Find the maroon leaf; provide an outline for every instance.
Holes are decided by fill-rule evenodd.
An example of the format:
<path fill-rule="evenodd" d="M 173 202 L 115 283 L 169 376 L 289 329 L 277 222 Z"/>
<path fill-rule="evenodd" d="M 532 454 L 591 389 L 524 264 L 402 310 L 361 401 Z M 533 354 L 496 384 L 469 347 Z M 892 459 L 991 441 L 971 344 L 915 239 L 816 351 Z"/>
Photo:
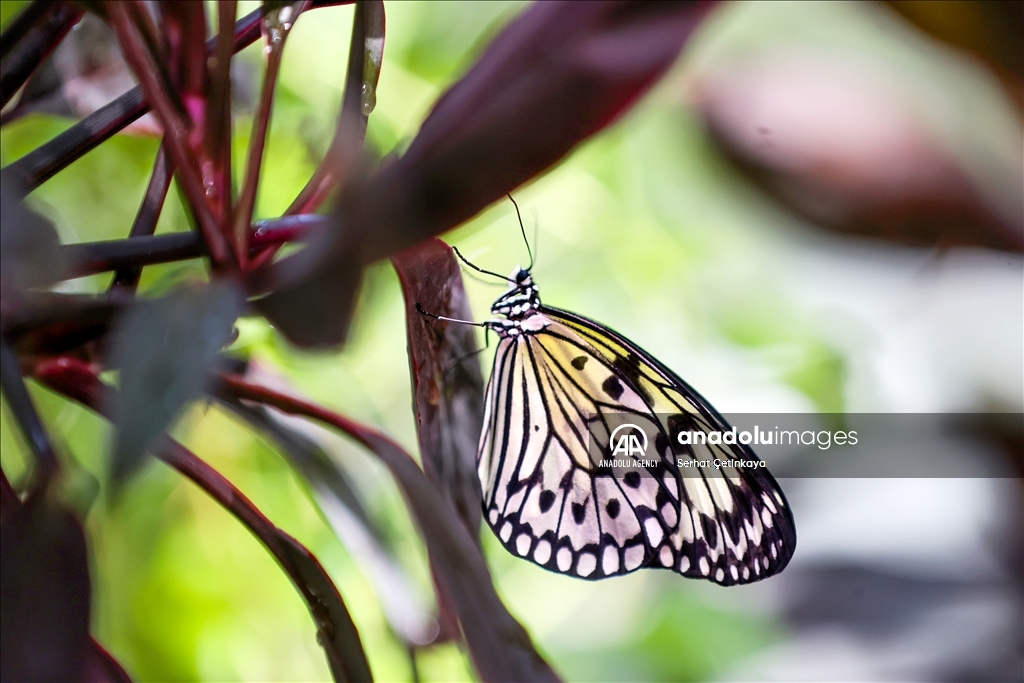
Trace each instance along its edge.
<path fill-rule="evenodd" d="M 120 663 L 104 648 L 94 638 L 90 640 L 90 646 L 86 655 L 85 670 L 82 680 L 92 683 L 133 683 L 131 678 Z"/>
<path fill-rule="evenodd" d="M 274 265 L 270 287 L 282 289 L 270 314 L 288 316 L 282 330 L 295 344 L 325 346 L 343 342 L 362 266 L 454 227 L 556 163 L 582 141 L 611 123 L 669 68 L 707 8 L 706 3 L 622 3 L 602 0 L 591 2 L 546 2 L 534 4 L 498 36 L 474 67 L 439 100 L 404 157 L 382 168 L 365 183 L 352 183 L 342 194 L 332 228 L 313 240 L 312 247 Z M 301 308 L 303 298 L 316 307 Z"/>
<path fill-rule="evenodd" d="M 0 529 L 0 675 L 3 681 L 81 681 L 89 654 L 90 583 L 85 535 L 80 524 L 71 513 L 50 503 L 43 494 L 31 499 L 12 514 L 5 514 Z"/>
<path fill-rule="evenodd" d="M 23 298 L 22 305 L 4 316 L 4 338 L 22 355 L 67 353 L 105 334 L 110 327 L 113 319 L 127 302 L 125 298 L 117 294 L 99 298 L 85 295 L 62 294 L 46 292 L 29 294 Z"/>
<path fill-rule="evenodd" d="M 211 175 L 214 179 L 213 192 L 221 199 L 215 213 L 223 224 L 231 225 L 232 183 L 231 147 L 233 123 L 231 112 L 231 67 L 234 21 L 237 11 L 237 1 L 231 0 L 217 3 L 218 19 L 218 31 L 215 49 L 210 59 L 207 99 L 208 106 L 203 139 L 207 156 L 211 165 Z"/>
<path fill-rule="evenodd" d="M 142 90 L 166 133 L 164 138 L 169 155 L 177 168 L 179 181 L 203 236 L 214 267 L 220 269 L 229 268 L 235 260 L 229 244 L 221 230 L 211 203 L 206 188 L 212 186 L 204 182 L 210 170 L 195 153 L 199 146 L 195 134 L 201 131 L 182 98 L 188 91 L 180 93 L 174 88 L 172 76 L 151 43 L 146 39 L 145 22 L 140 20 L 136 6 L 129 3 L 112 2 L 105 5 L 109 21 L 116 34 L 126 61 L 139 81 Z M 184 47 L 191 47 L 192 41 L 185 41 Z"/>
<path fill-rule="evenodd" d="M 339 253 L 349 255 L 351 250 L 339 241 L 335 232 L 321 230 L 311 235 L 311 244 L 305 255 L 271 271 L 269 278 L 260 270 L 252 283 L 258 288 L 271 281 L 273 292 L 257 302 L 256 306 L 293 342 L 302 346 L 321 346 L 339 343 L 345 336 L 361 274 L 361 266 L 356 260 L 344 259 L 320 262 L 318 253 Z M 345 94 L 334 137 L 323 161 L 290 207 L 288 213 L 314 211 L 346 178 L 361 177 L 363 168 L 362 150 L 367 118 L 373 106 L 383 52 L 385 23 L 383 2 L 374 1 L 358 3 L 354 17 Z M 255 265 L 267 263 L 277 250 L 272 248 L 264 251 Z"/>
<path fill-rule="evenodd" d="M 421 459 L 425 473 L 443 495 L 466 527 L 472 539 L 478 542 L 482 499 L 476 468 L 476 451 L 483 418 L 483 384 L 476 353 L 478 349 L 473 327 L 428 318 L 418 310 L 456 319 L 472 320 L 472 313 L 467 302 L 458 262 L 450 248 L 438 239 L 431 239 L 394 256 L 392 262 L 398 273 L 405 297 L 410 365 L 414 388 L 414 406 Z M 458 635 L 457 613 L 451 592 L 437 568 L 437 560 L 431 556 L 431 566 L 439 599 L 443 631 L 450 636 Z"/>
<path fill-rule="evenodd" d="M 346 219 L 357 221 L 367 242 L 361 254 L 368 262 L 456 226 L 559 161 L 579 143 L 608 125 L 630 107 L 672 64 L 707 7 L 704 3 L 623 3 L 605 0 L 590 2 L 544 2 L 534 4 L 499 35 L 471 70 L 439 100 L 404 156 L 392 165 L 382 169 L 362 194 L 339 206 Z"/>
<path fill-rule="evenodd" d="M 338 188 L 348 170 L 345 165 L 351 155 L 347 147 L 353 145 L 356 139 L 360 146 L 364 138 L 367 120 L 376 103 L 376 91 L 382 62 L 385 37 L 385 12 L 382 0 L 371 0 L 357 4 L 350 43 L 349 62 L 341 113 L 334 137 L 322 163 L 287 210 L 286 215 L 314 212 L 320 206 L 330 193 Z M 358 131 L 354 136 L 350 130 L 352 121 L 359 121 Z"/>
<path fill-rule="evenodd" d="M 432 314 L 463 320 L 472 320 L 457 260 L 449 247 L 438 239 L 432 239 L 394 256 L 392 260 L 400 279 L 405 299 L 411 374 L 414 386 L 414 404 L 420 450 L 424 471 L 460 517 L 473 538 L 479 534 L 482 498 L 476 468 L 476 451 L 483 418 L 483 383 L 477 356 L 477 340 L 472 326 L 431 319 L 419 312 L 418 307 Z"/>
<path fill-rule="evenodd" d="M 220 391 L 235 399 L 253 401 L 274 407 L 286 413 L 305 416 L 332 426 L 354 438 L 379 457 L 392 473 L 423 535 L 429 552 L 453 597 L 468 649 L 480 678 L 485 681 L 556 681 L 559 677 L 533 646 L 529 635 L 507 610 L 497 594 L 480 550 L 454 512 L 409 454 L 388 437 L 370 428 L 314 404 L 224 375 Z"/>

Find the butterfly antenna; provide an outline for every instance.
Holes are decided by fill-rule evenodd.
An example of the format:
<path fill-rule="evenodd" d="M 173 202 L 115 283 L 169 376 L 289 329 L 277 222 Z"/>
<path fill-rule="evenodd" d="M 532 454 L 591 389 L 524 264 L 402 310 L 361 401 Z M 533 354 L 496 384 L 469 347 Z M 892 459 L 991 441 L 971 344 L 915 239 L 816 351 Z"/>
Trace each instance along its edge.
<path fill-rule="evenodd" d="M 539 255 L 539 220 L 537 214 L 536 207 L 532 207 L 531 212 L 534 219 L 534 238 L 533 245 L 536 250 L 536 254 L 531 254 L 531 258 L 535 258 L 536 255 Z"/>
<path fill-rule="evenodd" d="M 508 193 L 507 196 L 513 204 L 515 208 L 521 229 L 521 231 L 530 259 L 530 264 L 526 270 L 531 271 L 534 264 L 534 260 L 529 241 L 527 238 L 520 211 L 519 206 L 510 193 Z"/>
<path fill-rule="evenodd" d="M 511 279 L 494 272 L 483 269 L 477 266 L 464 257 L 456 246 L 452 246 L 453 251 L 462 262 L 476 271 L 499 278 L 509 283 L 516 284 Z"/>
<path fill-rule="evenodd" d="M 438 320 L 463 324 L 480 327 L 485 327 L 487 326 L 483 323 L 458 319 L 438 315 L 426 311 L 418 301 L 416 304 L 416 309 L 421 315 Z"/>

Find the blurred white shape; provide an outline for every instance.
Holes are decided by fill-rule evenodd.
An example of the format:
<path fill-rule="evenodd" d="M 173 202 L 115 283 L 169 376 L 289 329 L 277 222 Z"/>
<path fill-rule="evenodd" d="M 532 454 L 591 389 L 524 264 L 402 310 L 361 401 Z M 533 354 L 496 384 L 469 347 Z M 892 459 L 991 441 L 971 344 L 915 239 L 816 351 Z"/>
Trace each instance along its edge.
<path fill-rule="evenodd" d="M 796 481 L 790 490 L 798 520 L 799 550 L 791 565 L 799 569 L 826 564 L 853 563 L 933 578 L 952 578 L 995 579 L 1001 576 L 1000 566 L 988 540 L 992 531 L 1000 527 L 1000 516 L 1011 512 L 1002 501 L 1012 500 L 1012 480 L 972 479 L 814 479 L 801 486 Z"/>

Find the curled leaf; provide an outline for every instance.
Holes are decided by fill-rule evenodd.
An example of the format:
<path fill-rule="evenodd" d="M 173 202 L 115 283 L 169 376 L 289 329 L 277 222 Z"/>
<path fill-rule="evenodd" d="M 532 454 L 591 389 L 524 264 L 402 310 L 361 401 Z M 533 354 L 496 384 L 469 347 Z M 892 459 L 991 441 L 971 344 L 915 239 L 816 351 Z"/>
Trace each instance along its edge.
<path fill-rule="evenodd" d="M 405 298 L 410 364 L 415 393 L 414 404 L 422 463 L 426 474 L 442 493 L 475 539 L 479 532 L 482 498 L 476 468 L 477 443 L 483 420 L 483 383 L 477 356 L 477 342 L 473 327 L 429 318 L 418 311 L 418 307 L 433 314 L 463 320 L 472 320 L 458 264 L 452 250 L 440 240 L 430 239 L 393 257 L 392 261 L 398 273 Z"/>

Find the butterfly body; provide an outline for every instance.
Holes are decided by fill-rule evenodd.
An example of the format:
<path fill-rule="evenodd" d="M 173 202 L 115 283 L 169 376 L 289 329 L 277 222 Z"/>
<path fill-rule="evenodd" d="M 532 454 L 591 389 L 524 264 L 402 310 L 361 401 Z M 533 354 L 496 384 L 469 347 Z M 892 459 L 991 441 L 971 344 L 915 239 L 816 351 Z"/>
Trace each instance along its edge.
<path fill-rule="evenodd" d="M 791 558 L 796 538 L 791 511 L 775 480 L 765 470 L 742 467 L 678 467 L 680 463 L 719 459 L 750 461 L 756 457 L 745 445 L 680 445 L 671 441 L 680 428 L 729 431 L 725 420 L 698 394 L 670 370 L 623 336 L 587 318 L 543 305 L 529 269 L 517 268 L 510 279 L 511 288 L 492 305 L 492 312 L 503 317 L 483 323 L 499 336 L 487 397 L 477 463 L 483 495 L 483 515 L 508 551 L 553 571 L 593 580 L 629 573 L 643 567 L 658 567 L 725 585 L 752 582 L 780 572 Z M 651 436 L 647 457 L 636 460 L 608 460 L 616 424 L 625 416 L 631 427 Z"/>

